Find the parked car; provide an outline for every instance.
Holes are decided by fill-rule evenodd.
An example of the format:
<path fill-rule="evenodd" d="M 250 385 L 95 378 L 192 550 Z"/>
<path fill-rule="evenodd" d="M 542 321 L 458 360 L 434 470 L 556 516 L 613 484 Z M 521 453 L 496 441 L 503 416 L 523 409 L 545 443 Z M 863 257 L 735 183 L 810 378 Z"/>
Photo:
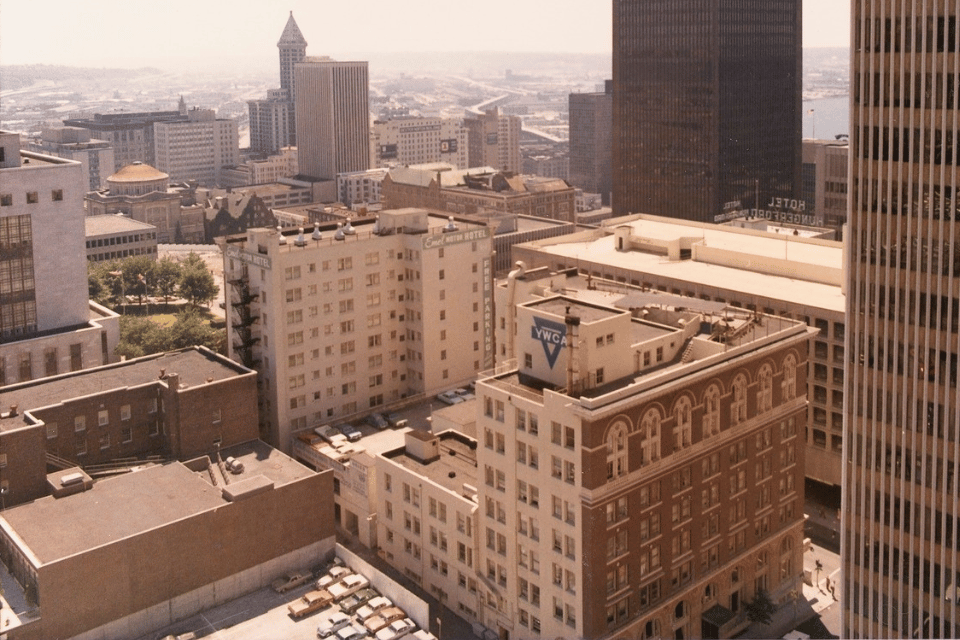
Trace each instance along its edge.
<path fill-rule="evenodd" d="M 454 390 L 455 395 L 456 394 L 465 401 L 473 399 L 476 397 L 474 393 L 464 388 L 458 388 Z"/>
<path fill-rule="evenodd" d="M 360 590 L 369 586 L 369 580 L 365 577 L 359 574 L 351 574 L 342 578 L 338 583 L 331 585 L 328 589 L 333 597 L 335 602 L 338 602 L 344 598 Z"/>
<path fill-rule="evenodd" d="M 335 612 L 327 619 L 319 623 L 317 630 L 317 636 L 320 638 L 325 638 L 336 633 L 351 623 L 351 617 L 343 612 Z"/>
<path fill-rule="evenodd" d="M 380 595 L 375 589 L 369 587 L 361 589 L 340 601 L 339 606 L 342 612 L 351 614 L 356 611 L 370 600 Z"/>
<path fill-rule="evenodd" d="M 454 405 L 465 401 L 452 390 L 449 391 L 443 392 L 437 395 L 437 399 L 445 404 L 450 405 Z"/>
<path fill-rule="evenodd" d="M 338 640 L 359 640 L 368 637 L 364 629 L 355 625 L 349 625 L 337 631 L 337 636 Z"/>
<path fill-rule="evenodd" d="M 386 418 L 390 427 L 395 428 L 402 428 L 408 426 L 408 420 L 396 413 L 387 414 Z"/>
<path fill-rule="evenodd" d="M 356 616 L 359 621 L 363 622 L 382 610 L 393 605 L 393 604 L 388 598 L 381 596 L 373 598 L 357 610 Z"/>
<path fill-rule="evenodd" d="M 423 629 L 420 629 L 415 631 L 408 636 L 413 640 L 437 640 L 436 636 L 429 632 Z"/>
<path fill-rule="evenodd" d="M 344 424 L 339 426 L 341 433 L 351 442 L 359 441 L 362 435 L 360 430 L 355 426 L 351 424 Z"/>
<path fill-rule="evenodd" d="M 312 579 L 312 573 L 305 571 L 295 571 L 284 575 L 274 580 L 271 584 L 274 591 L 281 594 L 304 584 Z"/>
<path fill-rule="evenodd" d="M 375 615 L 365 621 L 364 625 L 369 633 L 375 633 L 395 621 L 405 617 L 405 613 L 399 608 L 394 606 L 385 608 Z"/>
<path fill-rule="evenodd" d="M 388 422 L 384 415 L 380 413 L 374 413 L 367 416 L 365 421 L 369 425 L 379 430 L 383 430 L 389 427 Z"/>
<path fill-rule="evenodd" d="M 376 640 L 398 640 L 412 631 L 417 626 L 408 618 L 403 618 L 393 622 L 376 633 L 375 636 Z"/>
<path fill-rule="evenodd" d="M 325 589 L 338 582 L 344 577 L 351 574 L 352 572 L 348 567 L 341 565 L 334 565 L 329 569 L 327 573 L 320 577 L 316 583 L 317 589 Z"/>
<path fill-rule="evenodd" d="M 333 599 L 330 593 L 326 590 L 321 589 L 308 592 L 304 596 L 288 605 L 288 610 L 290 615 L 295 618 L 299 618 L 324 608 L 332 603 Z"/>

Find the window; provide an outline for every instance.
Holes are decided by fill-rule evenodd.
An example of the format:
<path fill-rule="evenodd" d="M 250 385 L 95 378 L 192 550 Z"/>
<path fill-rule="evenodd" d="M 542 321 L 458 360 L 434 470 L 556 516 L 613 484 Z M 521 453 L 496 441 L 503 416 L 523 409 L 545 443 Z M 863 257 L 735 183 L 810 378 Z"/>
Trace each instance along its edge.
<path fill-rule="evenodd" d="M 651 409 L 646 412 L 641 423 L 641 457 L 640 464 L 643 465 L 659 460 L 660 438 L 660 427 L 661 417 L 658 409 Z"/>
<path fill-rule="evenodd" d="M 796 396 L 796 371 L 797 363 L 796 358 L 792 353 L 784 359 L 783 368 L 782 391 L 782 401 L 793 400 Z"/>
<path fill-rule="evenodd" d="M 720 431 L 720 391 L 717 385 L 711 385 L 707 390 L 704 395 L 703 436 L 712 435 L 717 435 Z"/>
<path fill-rule="evenodd" d="M 86 420 L 84 415 L 75 416 L 74 423 L 74 428 L 76 432 L 80 432 L 86 430 Z"/>
<path fill-rule="evenodd" d="M 692 404 L 688 396 L 683 396 L 677 402 L 674 411 L 674 415 L 676 423 L 675 430 L 675 451 L 690 446 L 692 442 Z"/>
<path fill-rule="evenodd" d="M 624 475 L 628 472 L 627 432 L 627 425 L 623 422 L 617 422 L 610 430 L 607 437 L 607 481 L 616 479 Z"/>
<path fill-rule="evenodd" d="M 35 204 L 39 202 L 38 192 L 33 191 L 26 193 L 26 204 Z"/>
<path fill-rule="evenodd" d="M 768 364 L 764 364 L 761 368 L 758 374 L 758 380 L 759 386 L 757 392 L 757 412 L 763 412 L 772 410 L 772 380 L 773 376 L 772 367 Z"/>
<path fill-rule="evenodd" d="M 735 378 L 732 388 L 731 415 L 731 424 L 736 425 L 746 420 L 747 413 L 746 400 L 746 395 L 747 383 L 746 378 L 742 373 Z"/>

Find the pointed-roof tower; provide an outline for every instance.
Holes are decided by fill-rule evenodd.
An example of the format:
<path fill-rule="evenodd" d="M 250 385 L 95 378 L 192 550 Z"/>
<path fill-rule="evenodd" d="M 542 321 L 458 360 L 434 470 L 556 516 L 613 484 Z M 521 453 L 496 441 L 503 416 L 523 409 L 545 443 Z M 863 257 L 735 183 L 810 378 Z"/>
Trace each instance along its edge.
<path fill-rule="evenodd" d="M 291 12 L 277 45 L 279 49 L 280 63 L 280 83 L 282 89 L 286 89 L 290 100 L 294 100 L 293 73 L 295 64 L 304 60 L 306 56 L 307 42 L 303 36 Z"/>

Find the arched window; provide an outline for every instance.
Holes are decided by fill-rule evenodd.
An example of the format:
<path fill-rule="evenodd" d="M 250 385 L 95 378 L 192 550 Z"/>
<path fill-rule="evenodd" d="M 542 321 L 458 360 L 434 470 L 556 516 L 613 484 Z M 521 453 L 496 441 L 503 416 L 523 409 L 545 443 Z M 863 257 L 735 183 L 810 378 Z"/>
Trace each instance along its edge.
<path fill-rule="evenodd" d="M 660 635 L 660 621 L 655 619 L 647 621 L 643 628 L 643 632 L 640 636 L 641 640 L 647 640 L 653 638 L 658 638 Z"/>
<path fill-rule="evenodd" d="M 718 592 L 716 584 L 712 583 L 708 583 L 704 588 L 702 599 L 702 603 L 707 603 L 715 600 Z"/>
<path fill-rule="evenodd" d="M 660 451 L 660 428 L 661 416 L 658 409 L 651 409 L 644 415 L 641 425 L 641 434 L 642 438 L 641 447 L 641 464 L 647 464 L 658 460 Z"/>
<path fill-rule="evenodd" d="M 606 443 L 607 445 L 607 477 L 608 481 L 618 478 L 626 474 L 628 470 L 628 450 L 627 443 L 628 429 L 626 423 L 621 421 L 614 424 L 609 430 Z"/>
<path fill-rule="evenodd" d="M 717 385 L 711 385 L 704 394 L 704 412 L 703 425 L 704 435 L 717 435 L 720 431 L 720 390 Z"/>
<path fill-rule="evenodd" d="M 676 424 L 675 429 L 675 451 L 692 445 L 692 404 L 689 397 L 683 396 L 677 402 L 674 409 L 674 415 Z"/>
<path fill-rule="evenodd" d="M 686 616 L 686 605 L 684 600 L 680 600 L 675 607 L 675 619 L 679 620 Z"/>
<path fill-rule="evenodd" d="M 745 375 L 741 374 L 735 378 L 732 387 L 731 416 L 731 425 L 737 425 L 746 420 L 747 414 L 747 381 Z"/>
<path fill-rule="evenodd" d="M 793 539 L 789 536 L 785 536 L 781 542 L 781 548 L 780 550 L 781 554 L 785 553 L 789 553 L 793 548 Z"/>
<path fill-rule="evenodd" d="M 782 401 L 793 400 L 796 396 L 796 373 L 797 363 L 796 358 L 792 353 L 784 359 L 783 366 L 782 391 Z"/>
<path fill-rule="evenodd" d="M 771 410 L 773 402 L 772 391 L 772 384 L 773 372 L 770 364 L 764 364 L 760 369 L 758 375 L 757 406 L 758 413 L 766 412 Z"/>

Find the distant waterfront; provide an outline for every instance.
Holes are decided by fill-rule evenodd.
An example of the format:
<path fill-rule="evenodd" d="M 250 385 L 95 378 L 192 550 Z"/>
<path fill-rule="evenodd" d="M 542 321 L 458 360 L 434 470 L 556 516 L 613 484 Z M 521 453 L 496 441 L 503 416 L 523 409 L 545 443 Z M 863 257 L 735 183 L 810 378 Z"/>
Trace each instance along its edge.
<path fill-rule="evenodd" d="M 802 106 L 803 117 L 802 122 L 803 139 L 814 137 L 814 120 L 815 122 L 815 134 L 818 139 L 833 139 L 840 134 L 849 134 L 849 96 L 837 96 L 803 101 Z M 809 113 L 811 109 L 815 110 L 813 114 Z"/>

